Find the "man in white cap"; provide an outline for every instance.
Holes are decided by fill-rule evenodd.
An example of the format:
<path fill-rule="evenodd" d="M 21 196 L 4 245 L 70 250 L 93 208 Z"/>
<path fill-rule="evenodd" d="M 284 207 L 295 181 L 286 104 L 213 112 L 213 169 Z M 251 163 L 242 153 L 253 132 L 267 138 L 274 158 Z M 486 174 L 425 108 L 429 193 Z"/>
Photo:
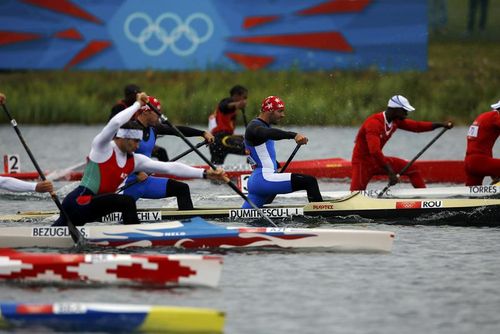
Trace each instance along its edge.
<path fill-rule="evenodd" d="M 162 162 L 153 160 L 144 155 L 135 153 L 144 135 L 142 125 L 130 120 L 138 110 L 150 100 L 145 93 L 136 93 L 136 102 L 110 119 L 108 123 L 93 140 L 82 179 L 80 185 L 67 195 L 61 204 L 74 225 L 80 226 L 86 223 L 99 220 L 102 216 L 114 212 L 122 212 L 123 224 L 139 224 L 135 199 L 128 195 L 115 193 L 122 182 L 133 172 L 162 173 L 189 178 L 205 178 L 222 180 L 226 177 L 223 169 L 211 170 L 191 167 L 179 162 Z M 66 215 L 61 215 L 53 226 L 62 226 L 67 225 Z"/>
<path fill-rule="evenodd" d="M 467 138 L 467 147 L 465 159 L 466 185 L 468 186 L 481 185 L 485 176 L 489 176 L 493 179 L 493 183 L 500 181 L 500 158 L 493 158 L 492 150 L 495 143 L 500 134 L 500 101 L 491 105 L 493 110 L 480 114 L 469 128 Z"/>
<path fill-rule="evenodd" d="M 371 178 L 376 175 L 388 175 L 390 186 L 395 184 L 400 181 L 397 175 L 406 165 L 408 161 L 395 157 L 384 156 L 382 150 L 384 146 L 398 128 L 413 132 L 422 132 L 431 131 L 437 128 L 445 127 L 449 129 L 453 127 L 452 122 L 437 123 L 418 121 L 407 119 L 408 113 L 412 112 L 416 109 L 409 103 L 408 99 L 401 95 L 394 95 L 388 102 L 388 106 L 386 110 L 372 115 L 365 120 L 356 137 L 354 150 L 352 156 L 352 168 L 351 191 L 361 190 L 365 190 Z M 426 185 L 417 168 L 411 166 L 405 173 L 409 178 L 412 184 L 416 188 L 425 188 Z"/>

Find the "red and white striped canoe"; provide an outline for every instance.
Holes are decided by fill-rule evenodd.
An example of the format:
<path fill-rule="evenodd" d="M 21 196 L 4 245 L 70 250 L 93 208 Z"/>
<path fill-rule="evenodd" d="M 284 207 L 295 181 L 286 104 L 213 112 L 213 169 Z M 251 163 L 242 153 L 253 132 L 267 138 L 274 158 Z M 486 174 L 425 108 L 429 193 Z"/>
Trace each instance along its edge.
<path fill-rule="evenodd" d="M 7 248 L 0 248 L 0 279 L 33 282 L 58 283 L 65 282 L 79 282 L 125 284 L 165 286 L 200 286 L 217 287 L 220 278 L 223 260 L 220 256 L 177 254 L 170 255 L 154 254 L 69 254 L 20 252 Z"/>

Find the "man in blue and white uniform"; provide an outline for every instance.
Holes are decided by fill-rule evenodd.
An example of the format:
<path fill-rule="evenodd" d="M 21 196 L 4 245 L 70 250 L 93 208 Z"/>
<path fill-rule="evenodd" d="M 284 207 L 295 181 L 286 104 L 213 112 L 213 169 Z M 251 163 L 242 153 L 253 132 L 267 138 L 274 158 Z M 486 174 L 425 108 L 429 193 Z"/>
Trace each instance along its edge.
<path fill-rule="evenodd" d="M 148 176 L 145 174 L 140 175 L 132 174 L 126 179 L 126 188 L 123 193 L 134 198 L 136 201 L 140 198 L 158 199 L 176 196 L 179 210 L 192 210 L 193 208 L 189 185 L 183 182 L 163 177 Z M 144 135 L 135 153 L 144 155 L 151 158 L 156 142 L 158 135 L 178 135 L 170 126 L 160 123 L 160 116 L 145 104 L 135 115 L 135 120 L 143 127 Z M 178 126 L 179 131 L 186 137 L 201 136 L 209 143 L 213 143 L 214 138 L 211 133 L 185 126 Z M 156 97 L 148 96 L 149 103 L 161 112 L 161 103 Z M 137 178 L 142 182 L 136 182 Z"/>
<path fill-rule="evenodd" d="M 259 208 L 271 201 L 276 194 L 288 193 L 300 190 L 306 190 L 309 202 L 321 202 L 322 198 L 317 181 L 314 177 L 308 175 L 293 173 L 279 173 L 274 144 L 274 140 L 290 139 L 294 139 L 297 144 L 302 145 L 307 144 L 308 138 L 299 133 L 272 128 L 271 125 L 275 125 L 284 117 L 285 106 L 283 101 L 278 96 L 269 96 L 262 102 L 261 111 L 258 117 L 250 122 L 246 128 L 245 137 L 245 146 L 250 152 L 250 156 L 255 162 L 255 167 L 248 181 L 249 199 L 255 203 Z M 251 208 L 249 203 L 245 202 L 241 208 Z"/>

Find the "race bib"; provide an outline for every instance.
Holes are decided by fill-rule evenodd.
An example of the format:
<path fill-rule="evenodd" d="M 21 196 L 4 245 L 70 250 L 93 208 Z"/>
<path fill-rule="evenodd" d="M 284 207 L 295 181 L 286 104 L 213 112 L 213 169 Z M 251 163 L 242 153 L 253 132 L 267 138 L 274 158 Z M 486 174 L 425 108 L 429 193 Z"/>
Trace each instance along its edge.
<path fill-rule="evenodd" d="M 475 137 L 477 137 L 478 136 L 479 126 L 475 125 L 471 125 L 469 128 L 468 132 L 468 136 Z"/>

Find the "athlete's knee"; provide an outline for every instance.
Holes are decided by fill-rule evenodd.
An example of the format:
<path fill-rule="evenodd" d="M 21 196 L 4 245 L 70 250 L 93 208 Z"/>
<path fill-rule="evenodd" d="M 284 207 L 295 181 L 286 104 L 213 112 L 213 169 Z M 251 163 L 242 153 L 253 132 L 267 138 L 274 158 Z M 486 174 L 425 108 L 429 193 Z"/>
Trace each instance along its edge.
<path fill-rule="evenodd" d="M 170 179 L 167 184 L 166 194 L 168 198 L 169 197 L 176 196 L 176 197 L 181 196 L 189 196 L 190 194 L 190 189 L 188 184 L 186 183 Z"/>
<path fill-rule="evenodd" d="M 136 208 L 136 204 L 135 203 L 136 199 L 133 197 L 129 195 L 124 194 L 120 196 L 120 201 L 119 199 L 118 203 L 122 210 L 130 209 L 130 208 L 134 209 Z"/>
<path fill-rule="evenodd" d="M 291 178 L 292 190 L 296 191 L 297 190 L 302 190 L 307 189 L 313 187 L 318 187 L 317 179 L 309 175 L 292 173 Z"/>
<path fill-rule="evenodd" d="M 177 186 L 179 195 L 189 196 L 190 194 L 190 188 L 188 184 L 187 183 L 179 182 L 179 184 Z"/>

